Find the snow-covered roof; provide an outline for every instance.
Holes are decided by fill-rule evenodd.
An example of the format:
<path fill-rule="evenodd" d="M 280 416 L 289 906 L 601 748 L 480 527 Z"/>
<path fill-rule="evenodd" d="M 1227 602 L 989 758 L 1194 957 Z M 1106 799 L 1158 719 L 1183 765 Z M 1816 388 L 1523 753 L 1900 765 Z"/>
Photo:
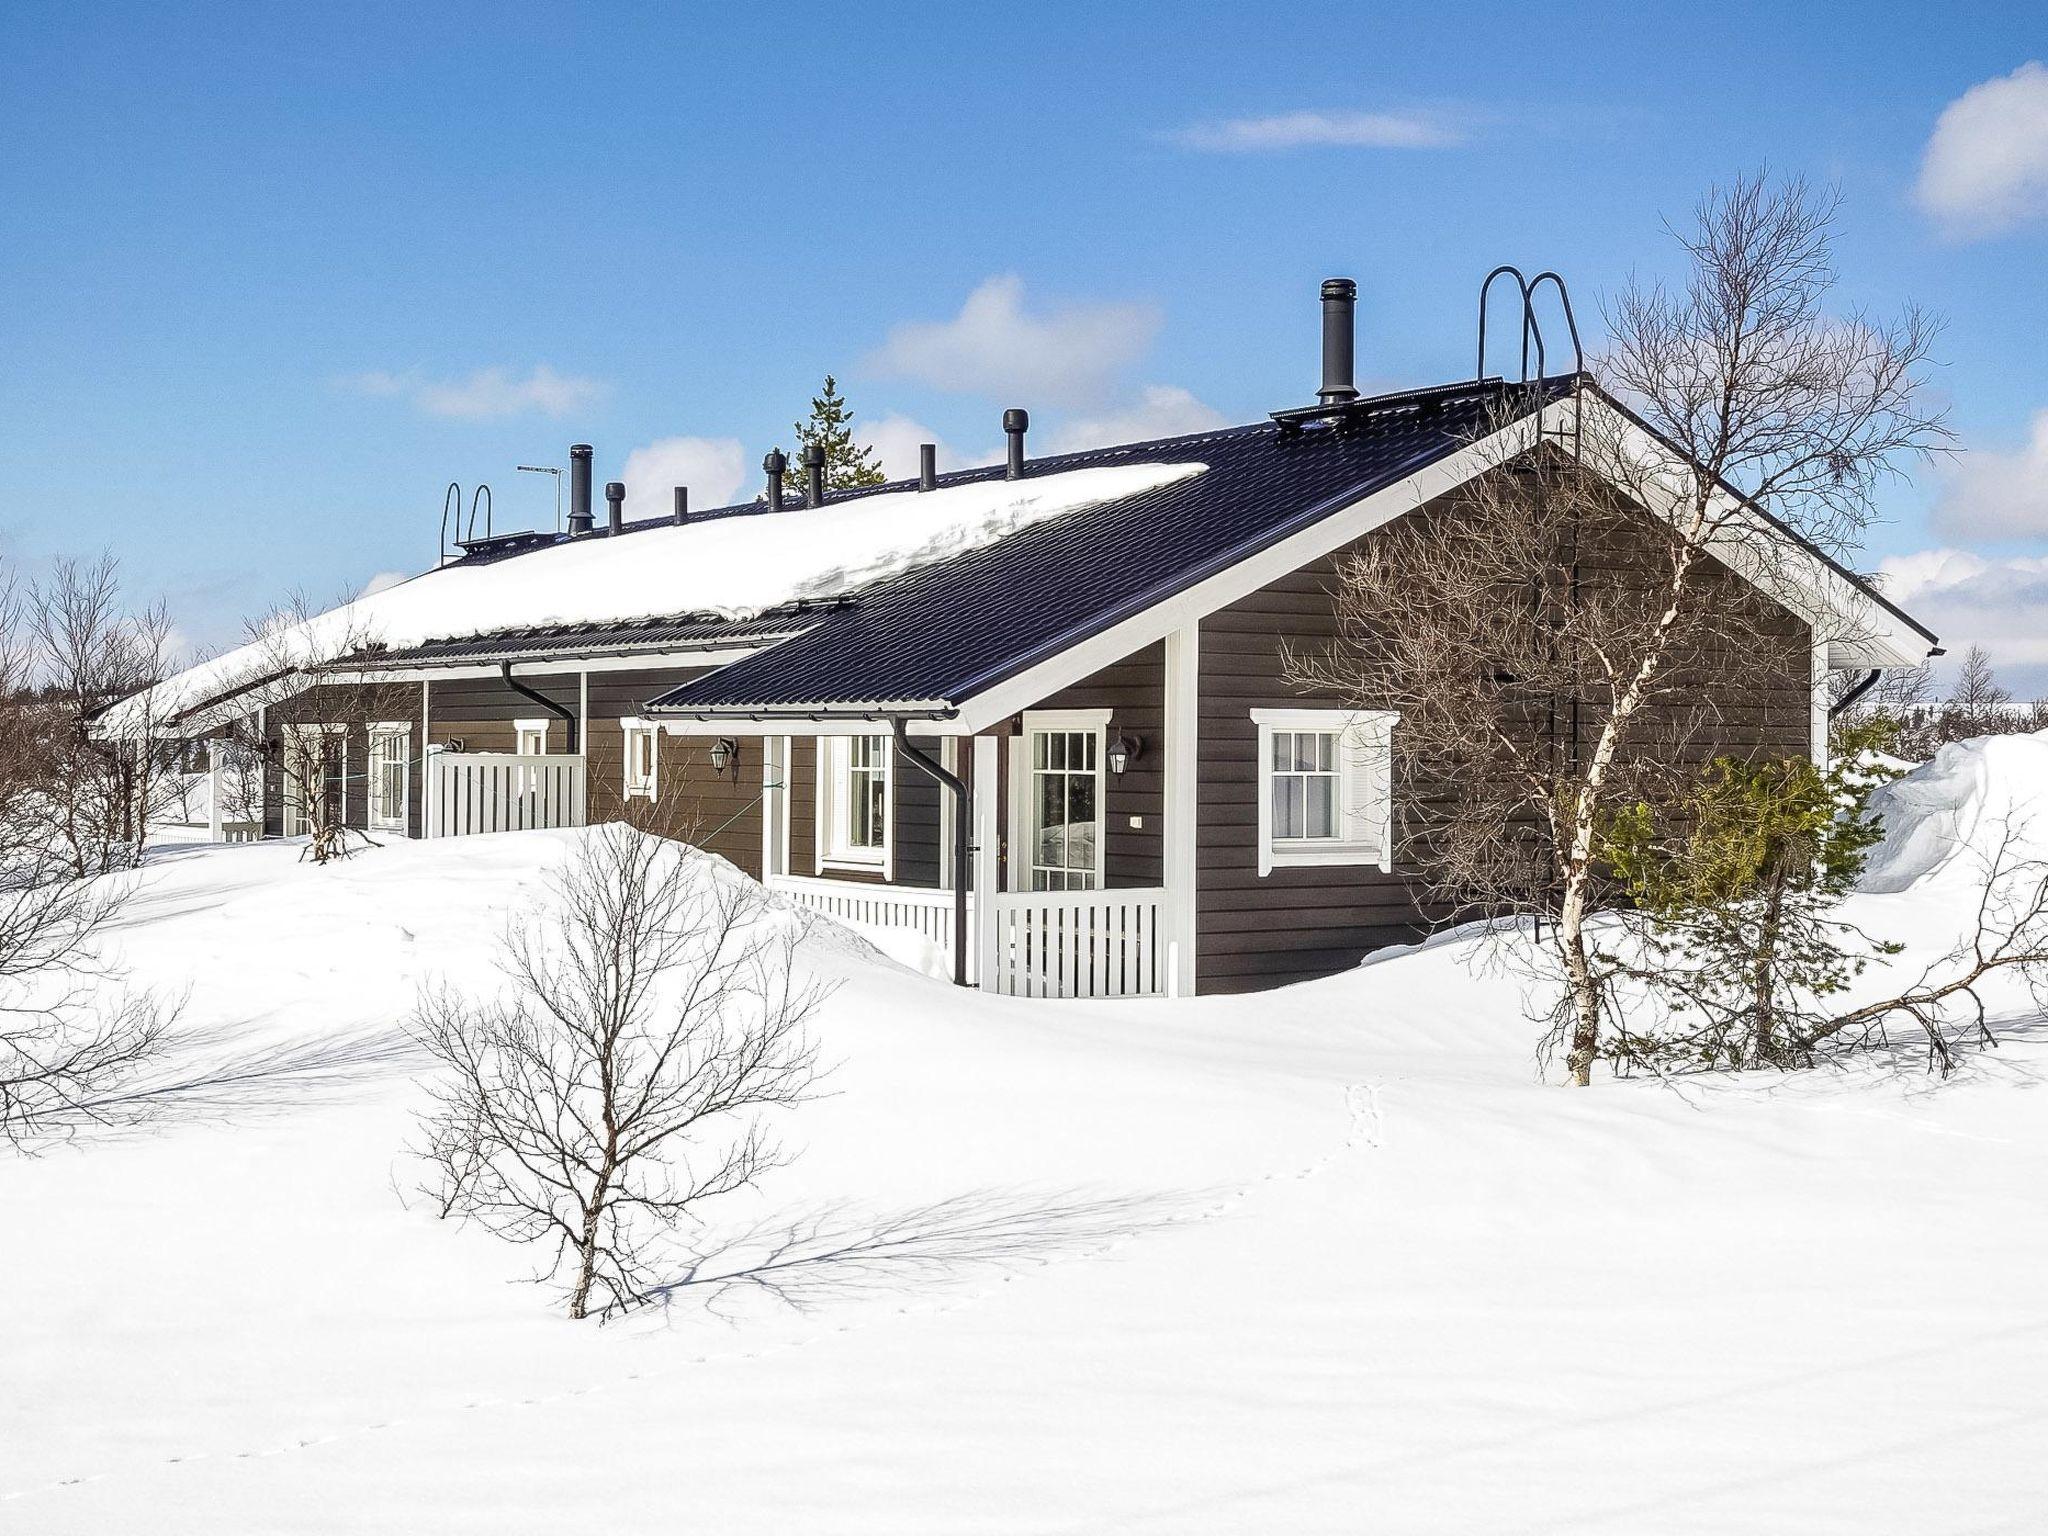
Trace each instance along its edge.
<path fill-rule="evenodd" d="M 399 649 L 449 637 L 555 625 L 615 624 L 685 613 L 743 619 L 787 604 L 844 594 L 985 545 L 1086 506 L 1131 497 L 1202 473 L 1199 461 L 1092 466 L 1019 479 L 980 479 L 924 491 L 898 489 L 828 500 L 823 506 L 705 516 L 680 525 L 637 525 L 621 538 L 595 534 L 548 543 L 507 558 L 456 562 L 363 597 L 188 669 L 107 712 L 101 728 L 116 735 L 149 719 L 167 720 L 278 673 L 281 665 L 315 667 L 369 643 Z"/>

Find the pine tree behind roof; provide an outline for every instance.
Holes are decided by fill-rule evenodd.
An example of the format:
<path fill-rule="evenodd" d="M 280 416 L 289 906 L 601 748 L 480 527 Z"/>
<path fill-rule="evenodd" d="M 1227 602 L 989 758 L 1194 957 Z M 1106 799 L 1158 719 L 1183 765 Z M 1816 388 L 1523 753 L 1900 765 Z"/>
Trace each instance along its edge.
<path fill-rule="evenodd" d="M 856 442 L 851 428 L 852 412 L 844 397 L 838 391 L 834 375 L 825 375 L 822 394 L 812 398 L 809 420 L 795 424 L 796 448 L 790 459 L 792 471 L 800 477 L 804 450 L 815 443 L 825 449 L 825 484 L 828 489 L 851 489 L 884 483 L 886 476 L 872 448 Z M 801 486 L 800 478 L 792 483 Z"/>

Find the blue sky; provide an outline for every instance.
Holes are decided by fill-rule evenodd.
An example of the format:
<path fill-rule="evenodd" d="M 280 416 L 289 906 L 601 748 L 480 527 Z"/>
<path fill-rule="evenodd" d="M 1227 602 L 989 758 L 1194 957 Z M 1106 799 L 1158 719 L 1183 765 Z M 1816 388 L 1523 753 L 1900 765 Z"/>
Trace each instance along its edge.
<path fill-rule="evenodd" d="M 1360 374 L 1393 386 L 1469 373 L 1475 283 L 1498 260 L 1563 270 L 1590 321 L 1604 289 L 1675 263 L 1659 217 L 1681 214 L 1707 183 L 1763 164 L 1840 183 L 1842 297 L 1886 311 L 1909 297 L 1947 316 L 1941 378 L 1967 458 L 1892 494 L 1871 544 L 1948 639 L 1983 638 L 2023 686 L 2048 676 L 2038 605 L 2048 594 L 2048 417 L 2048 266 L 2048 69 L 2048 37 L 2014 6 L 1948 7 L 1935 27 L 1918 8 L 1735 6 L 1583 6 L 1548 24 L 1517 6 L 521 6 L 55 6 L 10 8 L 0 254 L 1 538 L 21 563 L 112 547 L 138 594 L 164 594 L 195 641 L 221 641 L 291 586 L 324 595 L 431 562 L 445 482 L 493 484 L 501 526 L 551 521 L 552 492 L 515 463 L 565 463 L 569 441 L 596 443 L 599 478 L 748 482 L 829 368 L 887 448 L 929 433 L 970 459 L 998 443 L 1001 406 L 1029 405 L 1039 441 L 1253 418 L 1314 390 L 1316 280 L 1340 272 L 1360 280 Z"/>

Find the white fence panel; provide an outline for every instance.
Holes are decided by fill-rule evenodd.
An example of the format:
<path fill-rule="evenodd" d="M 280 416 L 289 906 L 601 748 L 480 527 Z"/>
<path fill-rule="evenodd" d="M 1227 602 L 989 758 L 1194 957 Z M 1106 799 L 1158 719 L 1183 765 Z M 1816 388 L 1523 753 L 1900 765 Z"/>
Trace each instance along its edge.
<path fill-rule="evenodd" d="M 586 813 L 585 759 L 579 754 L 458 753 L 433 750 L 426 757 L 422 835 L 430 838 L 499 832 L 584 826 Z"/>
<path fill-rule="evenodd" d="M 1164 890 L 1142 888 L 1069 893 L 999 893 L 987 906 L 987 920 L 995 926 L 991 945 L 970 945 L 970 982 L 1015 996 L 1075 998 L 1163 995 L 1170 990 L 1168 952 L 1160 937 Z M 913 930 L 932 942 L 951 960 L 955 903 L 951 891 L 779 874 L 768 879 L 769 887 L 802 905 L 846 922 Z M 977 974 L 982 953 L 993 954 L 994 971 L 986 979 Z M 981 903 L 970 897 L 970 935 Z"/>
<path fill-rule="evenodd" d="M 938 947 L 951 963 L 953 949 L 955 905 L 953 891 L 801 876 L 775 875 L 766 880 L 768 887 L 801 905 L 845 922 L 915 931 Z M 969 980 L 974 981 L 975 958 L 971 943 L 973 900 L 969 902 L 970 939 Z"/>
<path fill-rule="evenodd" d="M 1108 997 L 1156 995 L 1168 991 L 1165 956 L 1159 936 L 1164 890 L 1141 888 L 1069 893 L 1002 893 L 993 899 L 991 917 L 995 925 L 993 990 L 1026 997 Z"/>

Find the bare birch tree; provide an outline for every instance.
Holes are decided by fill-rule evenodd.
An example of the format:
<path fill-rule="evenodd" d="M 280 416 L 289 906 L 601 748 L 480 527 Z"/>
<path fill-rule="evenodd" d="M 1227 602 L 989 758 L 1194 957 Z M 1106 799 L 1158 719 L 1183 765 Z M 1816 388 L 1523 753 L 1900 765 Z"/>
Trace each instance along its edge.
<path fill-rule="evenodd" d="M 84 876 L 131 865 L 141 858 L 152 819 L 167 807 L 176 746 L 148 701 L 173 664 L 174 630 L 162 604 L 132 612 L 124 606 L 117 561 L 107 554 L 92 561 L 59 559 L 43 579 L 29 586 L 25 608 L 27 649 L 45 719 L 42 744 L 49 757 L 45 795 L 51 829 L 68 855 L 74 875 Z M 98 717 L 110 704 L 135 694 L 144 704 L 127 712 L 121 732 L 106 735 L 95 728 Z"/>
<path fill-rule="evenodd" d="M 1914 308 L 1890 322 L 1830 313 L 1832 196 L 1757 175 L 1708 192 L 1679 240 L 1690 260 L 1684 288 L 1632 283 L 1608 308 L 1611 345 L 1598 379 L 1650 429 L 1642 432 L 1618 413 L 1580 410 L 1573 435 L 1544 437 L 1530 417 L 1497 433 L 1498 467 L 1478 480 L 1449 530 L 1412 515 L 1374 537 L 1342 565 L 1336 598 L 1342 641 L 1329 653 L 1291 659 L 1296 684 L 1401 714 L 1397 748 L 1408 782 L 1456 786 L 1440 800 L 1411 798 L 1413 862 L 1453 912 L 1546 913 L 1542 933 L 1563 984 L 1552 1035 L 1574 1084 L 1589 1084 L 1614 996 L 1589 924 L 1602 902 L 1601 829 L 1621 808 L 1662 795 L 1718 705 L 1700 692 L 1736 657 L 1756 680 L 1799 669 L 1757 591 L 1785 591 L 1799 536 L 1829 551 L 1849 548 L 1871 517 L 1875 488 L 1904 461 L 1942 446 L 1942 419 L 1919 401 L 1934 325 Z"/>
<path fill-rule="evenodd" d="M 807 1028 L 827 989 L 797 973 L 791 930 L 777 919 L 760 887 L 721 874 L 719 860 L 616 823 L 590 832 L 550 883 L 550 902 L 509 927 L 498 960 L 510 991 L 482 1002 L 443 989 L 423 996 L 412 1025 L 418 1038 L 443 1069 L 418 1149 L 431 1170 L 426 1190 L 444 1213 L 549 1252 L 543 1278 L 563 1278 L 571 1319 L 633 1307 L 660 1288 L 663 1262 L 682 1259 L 674 1234 L 707 1201 L 750 1185 L 784 1159 L 763 1115 L 801 1103 L 815 1082 L 817 1050 Z"/>

